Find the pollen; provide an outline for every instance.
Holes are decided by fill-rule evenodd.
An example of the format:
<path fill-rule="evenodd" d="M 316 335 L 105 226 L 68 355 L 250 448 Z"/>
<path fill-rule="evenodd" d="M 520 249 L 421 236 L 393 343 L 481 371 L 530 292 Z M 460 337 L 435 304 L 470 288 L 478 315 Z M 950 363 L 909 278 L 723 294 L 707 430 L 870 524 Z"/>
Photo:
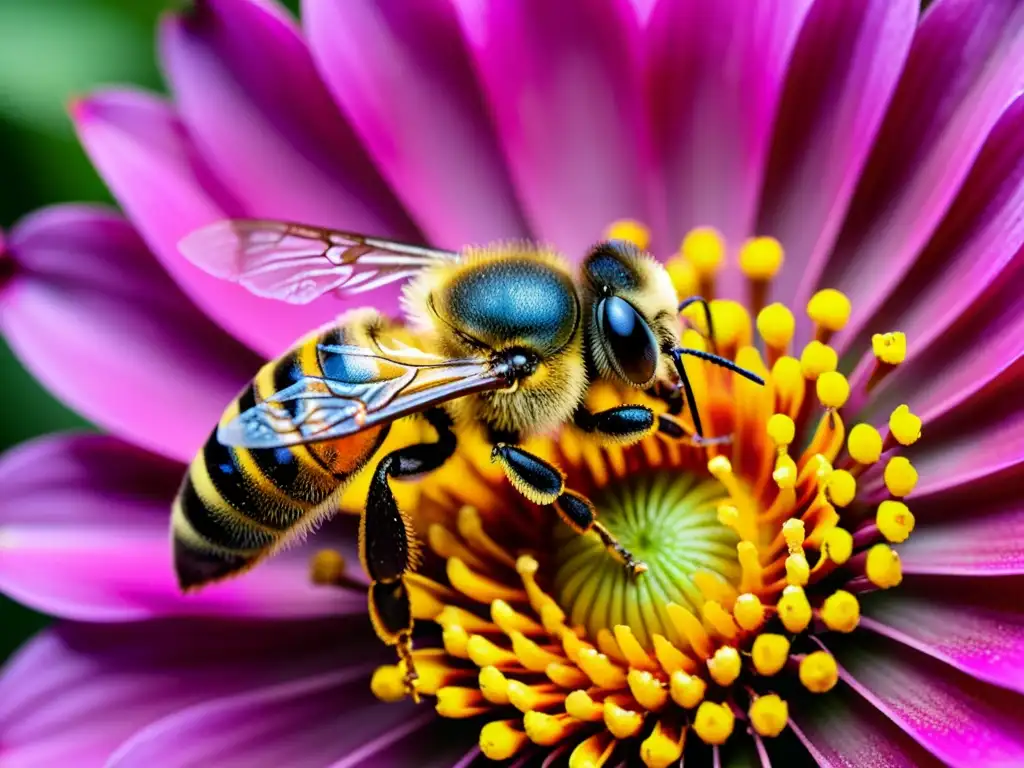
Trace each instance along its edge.
<path fill-rule="evenodd" d="M 868 424 L 857 424 L 850 431 L 848 438 L 848 450 L 852 458 L 858 463 L 867 465 L 877 462 L 881 455 L 883 445 L 881 437 L 877 429 Z"/>
<path fill-rule="evenodd" d="M 842 408 L 846 403 L 850 395 L 850 387 L 845 376 L 836 371 L 824 371 L 817 377 L 816 386 L 816 391 L 818 398 L 822 405 L 828 408 Z"/>
<path fill-rule="evenodd" d="M 789 656 L 790 644 L 789 640 L 782 635 L 765 633 L 757 636 L 752 646 L 752 658 L 755 669 L 759 674 L 768 677 L 778 674 L 784 667 Z"/>
<path fill-rule="evenodd" d="M 795 333 L 795 319 L 791 310 L 782 303 L 773 303 L 763 308 L 757 315 L 756 326 L 759 333 L 770 348 L 783 352 L 787 349 Z"/>
<path fill-rule="evenodd" d="M 838 364 L 838 357 L 836 352 L 832 347 L 815 340 L 806 345 L 800 357 L 800 365 L 804 377 L 811 380 L 815 380 L 823 373 L 835 371 Z"/>
<path fill-rule="evenodd" d="M 649 229 L 639 222 L 631 219 L 624 219 L 613 222 L 606 230 L 604 236 L 606 240 L 620 240 L 632 243 L 642 250 L 648 250 L 651 238 Z"/>
<path fill-rule="evenodd" d="M 810 319 L 819 327 L 831 332 L 837 332 L 845 327 L 851 314 L 852 308 L 850 300 L 840 291 L 833 289 L 824 289 L 813 295 L 807 306 L 807 313 Z"/>
<path fill-rule="evenodd" d="M 741 270 L 749 279 L 763 281 L 773 279 L 782 266 L 784 254 L 782 244 L 773 237 L 763 236 L 750 239 L 741 247 L 739 258 Z"/>
<path fill-rule="evenodd" d="M 695 717 L 693 727 L 698 736 L 706 743 L 714 745 L 723 744 L 733 732 L 735 717 L 727 705 L 706 701 L 700 704 Z"/>
<path fill-rule="evenodd" d="M 860 615 L 859 603 L 854 595 L 844 590 L 837 590 L 824 601 L 821 610 L 821 618 L 828 628 L 834 631 L 845 633 L 852 632 L 859 623 Z"/>
<path fill-rule="evenodd" d="M 826 651 L 815 651 L 804 657 L 799 663 L 799 678 L 804 687 L 814 693 L 825 693 L 832 689 L 838 681 L 838 669 L 834 657 Z"/>
<path fill-rule="evenodd" d="M 811 607 L 802 586 L 790 585 L 783 590 L 783 594 L 778 603 L 778 613 L 783 625 L 789 632 L 796 633 L 804 632 L 813 617 Z"/>
<path fill-rule="evenodd" d="M 901 445 L 906 446 L 914 444 L 921 436 L 922 420 L 911 412 L 908 405 L 904 404 L 896 408 L 892 413 L 889 420 L 889 428 L 893 436 Z"/>
<path fill-rule="evenodd" d="M 767 425 L 767 433 L 774 444 L 778 447 L 782 448 L 788 446 L 793 442 L 795 435 L 795 425 L 792 419 L 786 414 L 773 414 L 769 419 Z"/>
<path fill-rule="evenodd" d="M 764 622 L 766 610 L 763 604 L 756 594 L 746 593 L 737 597 L 733 610 L 736 621 L 740 628 L 747 631 L 752 631 L 758 628 Z"/>
<path fill-rule="evenodd" d="M 786 727 L 789 715 L 787 703 L 776 694 L 769 694 L 757 698 L 751 705 L 747 715 L 755 731 L 760 735 L 766 737 L 777 737 Z"/>
<path fill-rule="evenodd" d="M 711 678 L 721 686 L 729 686 L 738 678 L 741 671 L 741 659 L 737 650 L 730 646 L 721 646 L 707 663 Z"/>
<path fill-rule="evenodd" d="M 905 334 L 900 332 L 895 333 L 873 334 L 872 339 L 872 349 L 876 358 L 883 363 L 891 365 L 897 365 L 905 361 L 907 353 L 907 342 Z"/>
<path fill-rule="evenodd" d="M 696 707 L 703 701 L 707 688 L 707 684 L 702 678 L 679 671 L 675 671 L 670 678 L 670 693 L 673 700 L 680 706 L 686 709 L 692 709 Z"/>
<path fill-rule="evenodd" d="M 915 518 L 905 503 L 889 500 L 884 500 L 879 505 L 876 517 L 876 524 L 879 530 L 888 541 L 894 543 L 901 543 L 907 540 L 915 525 Z"/>
<path fill-rule="evenodd" d="M 886 544 L 876 544 L 868 551 L 865 562 L 865 575 L 875 585 L 883 589 L 894 587 L 901 583 L 902 579 L 901 561 L 896 551 Z"/>
<path fill-rule="evenodd" d="M 917 472 L 909 460 L 901 456 L 896 456 L 889 460 L 884 471 L 884 479 L 886 487 L 893 496 L 900 497 L 908 496 L 915 488 L 918 478 Z"/>
<path fill-rule="evenodd" d="M 716 274 L 723 265 L 725 256 L 725 243 L 721 234 L 716 229 L 704 227 L 691 230 L 684 239 L 680 249 L 683 256 L 695 269 L 700 276 L 708 276 Z"/>

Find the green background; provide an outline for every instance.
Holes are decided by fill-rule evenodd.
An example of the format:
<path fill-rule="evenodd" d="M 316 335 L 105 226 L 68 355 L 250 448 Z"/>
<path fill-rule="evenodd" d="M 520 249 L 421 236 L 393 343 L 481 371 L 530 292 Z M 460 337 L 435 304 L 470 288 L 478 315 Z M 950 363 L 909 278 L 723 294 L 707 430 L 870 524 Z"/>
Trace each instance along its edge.
<path fill-rule="evenodd" d="M 164 91 L 154 51 L 156 21 L 163 11 L 188 5 L 180 0 L 0 0 L 0 228 L 5 230 L 30 210 L 52 203 L 74 201 L 113 201 L 77 143 L 65 110 L 68 99 L 102 85 L 129 84 Z M 89 426 L 42 390 L 13 357 L 0 338 L 0 387 L 5 405 L 0 425 L 0 451 L 40 434 Z M 43 624 L 46 620 L 0 596 L 0 661 Z"/>

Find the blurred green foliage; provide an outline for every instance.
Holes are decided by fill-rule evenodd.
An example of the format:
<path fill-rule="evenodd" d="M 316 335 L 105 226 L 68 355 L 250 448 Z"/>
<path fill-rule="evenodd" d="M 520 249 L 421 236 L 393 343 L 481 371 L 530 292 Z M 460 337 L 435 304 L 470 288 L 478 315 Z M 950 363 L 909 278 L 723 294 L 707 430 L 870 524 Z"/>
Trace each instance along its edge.
<path fill-rule="evenodd" d="M 124 84 L 164 91 L 155 56 L 155 24 L 163 11 L 187 6 L 186 0 L 0 0 L 0 189 L 0 228 L 6 229 L 32 209 L 59 202 L 80 201 L 113 202 L 77 142 L 65 110 L 69 99 L 103 85 Z M 89 426 L 38 387 L 32 376 L 21 367 L 0 338 L 0 387 L 5 405 L 0 427 L 0 452 L 39 434 Z M 0 596 L 0 661 L 46 620 Z M 287 2 L 294 12 L 298 2 Z"/>

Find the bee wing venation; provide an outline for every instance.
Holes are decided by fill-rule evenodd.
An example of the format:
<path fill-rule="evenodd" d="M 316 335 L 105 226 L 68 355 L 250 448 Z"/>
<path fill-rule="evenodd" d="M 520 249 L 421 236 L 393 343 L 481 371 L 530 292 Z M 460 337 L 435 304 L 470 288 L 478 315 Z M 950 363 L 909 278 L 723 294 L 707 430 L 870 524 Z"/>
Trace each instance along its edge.
<path fill-rule="evenodd" d="M 320 350 L 337 364 L 327 366 L 339 376 L 324 377 L 305 376 L 218 427 L 218 440 L 225 445 L 250 449 L 278 448 L 345 437 L 462 396 L 507 386 L 503 372 L 484 359 L 446 359 L 406 345 L 378 352 L 361 346 L 321 346 Z"/>
<path fill-rule="evenodd" d="M 407 244 L 330 229 L 278 221 L 241 219 L 220 221 L 191 233 L 179 243 L 179 249 L 194 264 L 214 276 L 240 284 L 256 295 L 304 305 L 325 294 L 333 292 L 343 295 L 360 293 L 413 276 L 425 267 L 459 260 L 458 253 Z"/>

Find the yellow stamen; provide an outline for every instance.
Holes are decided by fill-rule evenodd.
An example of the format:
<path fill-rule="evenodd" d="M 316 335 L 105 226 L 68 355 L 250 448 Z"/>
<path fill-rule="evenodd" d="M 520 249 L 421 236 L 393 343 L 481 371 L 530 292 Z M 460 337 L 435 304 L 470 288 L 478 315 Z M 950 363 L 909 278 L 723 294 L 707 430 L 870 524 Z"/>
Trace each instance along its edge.
<path fill-rule="evenodd" d="M 556 664 L 551 664 L 544 670 L 549 679 L 561 687 L 568 690 L 572 690 L 583 686 L 587 686 L 590 682 L 589 678 L 577 667 L 573 665 L 560 663 Z"/>
<path fill-rule="evenodd" d="M 442 632 L 442 641 L 446 652 L 457 658 L 469 659 L 468 648 L 469 636 L 465 629 L 457 625 L 451 625 L 444 628 Z"/>
<path fill-rule="evenodd" d="M 479 738 L 479 745 L 484 755 L 493 760 L 505 760 L 516 754 L 526 743 L 528 739 L 525 733 L 517 729 L 518 720 L 493 721 L 488 723 L 482 727 Z"/>
<path fill-rule="evenodd" d="M 481 635 L 471 635 L 468 639 L 466 648 L 469 659 L 479 667 L 494 666 L 500 668 L 513 668 L 520 664 L 516 654 L 500 647 Z"/>
<path fill-rule="evenodd" d="M 813 295 L 807 306 L 807 314 L 816 326 L 816 337 L 825 341 L 831 334 L 844 328 L 848 321 L 852 310 L 850 300 L 840 291 L 833 289 L 824 289 Z"/>
<path fill-rule="evenodd" d="M 686 638 L 693 650 L 702 658 L 707 658 L 711 653 L 711 646 L 710 639 L 700 620 L 689 611 L 676 603 L 668 603 L 665 607 L 669 619 L 679 634 Z"/>
<path fill-rule="evenodd" d="M 627 681 L 631 692 L 639 704 L 647 710 L 652 712 L 659 711 L 667 702 L 669 693 L 659 680 L 650 672 L 632 668 L 627 675 Z"/>
<path fill-rule="evenodd" d="M 707 661 L 707 666 L 712 679 L 721 686 L 729 686 L 737 679 L 741 671 L 741 658 L 736 648 L 729 646 L 723 646 L 718 648 L 712 657 Z"/>
<path fill-rule="evenodd" d="M 575 690 L 566 697 L 564 705 L 567 713 L 581 722 L 599 722 L 603 717 L 603 704 L 593 700 L 585 690 Z"/>
<path fill-rule="evenodd" d="M 880 434 L 873 426 L 866 424 L 857 424 L 850 431 L 847 443 L 849 452 L 852 458 L 860 464 L 872 464 L 878 461 L 881 455 L 882 447 L 882 440 Z"/>
<path fill-rule="evenodd" d="M 580 667 L 591 679 L 595 685 L 611 690 L 616 690 L 626 687 L 626 674 L 620 667 L 612 663 L 606 655 L 599 653 L 596 649 L 586 648 L 580 650 L 577 661 Z"/>
<path fill-rule="evenodd" d="M 846 507 L 854 500 L 856 493 L 856 480 L 851 473 L 845 470 L 834 470 L 829 479 L 826 487 L 827 491 L 827 495 L 831 503 L 838 507 Z"/>
<path fill-rule="evenodd" d="M 750 239 L 741 246 L 739 257 L 740 267 L 745 276 L 752 280 L 767 281 L 771 279 L 777 274 L 783 263 L 784 251 L 778 240 L 769 236 L 763 236 Z"/>
<path fill-rule="evenodd" d="M 852 555 L 853 543 L 852 535 L 847 530 L 836 527 L 828 531 L 825 535 L 822 544 L 822 555 L 839 566 L 846 563 Z"/>
<path fill-rule="evenodd" d="M 893 496 L 902 498 L 910 494 L 913 490 L 918 480 L 918 474 L 909 460 L 904 457 L 898 456 L 889 460 L 884 471 L 884 479 L 886 487 Z"/>
<path fill-rule="evenodd" d="M 771 370 L 771 378 L 779 410 L 787 414 L 794 419 L 800 410 L 805 394 L 805 382 L 800 361 L 793 357 L 787 356 L 778 357 Z"/>
<path fill-rule="evenodd" d="M 802 684 L 810 691 L 816 693 L 824 693 L 832 689 L 838 681 L 838 669 L 834 657 L 826 651 L 816 651 L 802 658 L 799 668 L 799 677 Z"/>
<path fill-rule="evenodd" d="M 774 350 L 775 356 L 769 355 L 769 360 L 773 362 L 780 355 L 784 354 L 787 350 L 795 332 L 795 319 L 792 312 L 784 304 L 774 303 L 767 306 L 758 313 L 756 323 L 758 331 L 765 341 L 770 353 Z"/>
<path fill-rule="evenodd" d="M 481 603 L 488 604 L 495 600 L 500 599 L 511 602 L 524 600 L 526 596 L 522 590 L 511 588 L 500 582 L 472 571 L 460 558 L 450 558 L 447 562 L 447 574 L 450 582 L 455 589 L 469 597 Z"/>
<path fill-rule="evenodd" d="M 865 574 L 870 581 L 877 586 L 884 589 L 896 586 L 902 581 L 902 571 L 900 557 L 892 548 L 885 544 L 876 544 L 868 552 L 865 562 Z"/>
<path fill-rule="evenodd" d="M 830 630 L 846 633 L 852 632 L 859 623 L 860 613 L 859 603 L 854 595 L 844 590 L 837 590 L 824 601 L 821 611 L 821 618 Z"/>
<path fill-rule="evenodd" d="M 809 579 L 810 567 L 805 555 L 801 554 L 791 554 L 785 559 L 786 580 L 789 585 L 802 586 L 806 585 Z"/>
<path fill-rule="evenodd" d="M 757 547 L 752 541 L 742 541 L 737 544 L 737 554 L 741 569 L 740 589 L 744 591 L 751 591 L 759 589 L 762 585 L 762 578 L 763 570 L 760 563 Z"/>
<path fill-rule="evenodd" d="M 696 663 L 679 649 L 670 641 L 661 634 L 654 633 L 652 637 L 656 657 L 663 671 L 669 675 L 677 671 L 682 671 L 691 673 L 695 671 L 697 667 Z"/>
<path fill-rule="evenodd" d="M 471 612 L 458 606 L 447 605 L 434 617 L 434 621 L 443 628 L 458 626 L 470 633 L 487 632 L 493 632 L 495 628 L 493 624 Z"/>
<path fill-rule="evenodd" d="M 507 634 L 517 631 L 532 635 L 538 635 L 544 633 L 544 628 L 530 617 L 516 611 L 504 600 L 495 600 L 491 605 L 491 619 L 495 625 Z"/>
<path fill-rule="evenodd" d="M 712 277 L 719 271 L 723 264 L 725 256 L 725 241 L 719 232 L 713 228 L 703 227 L 691 230 L 685 237 L 681 246 L 682 255 L 693 265 L 702 280 Z"/>
<path fill-rule="evenodd" d="M 768 694 L 757 698 L 751 705 L 748 712 L 749 719 L 754 729 L 760 736 L 769 737 L 777 737 L 785 728 L 788 721 L 788 703 L 775 694 Z"/>
<path fill-rule="evenodd" d="M 788 658 L 790 647 L 790 643 L 787 638 L 779 634 L 765 633 L 757 636 L 751 648 L 751 656 L 756 671 L 763 676 L 773 676 L 783 669 Z"/>
<path fill-rule="evenodd" d="M 778 602 L 777 607 L 780 619 L 787 630 L 794 633 L 799 633 L 805 630 L 809 624 L 812 617 L 812 610 L 803 588 L 799 586 L 791 585 L 785 588 L 781 597 Z"/>
<path fill-rule="evenodd" d="M 765 608 L 756 594 L 746 593 L 739 596 L 734 604 L 733 611 L 736 621 L 743 630 L 750 631 L 756 630 L 765 620 Z"/>
<path fill-rule="evenodd" d="M 549 664 L 562 662 L 562 657 L 545 649 L 519 631 L 513 631 L 509 635 L 514 653 L 524 667 L 528 670 L 538 672 L 543 672 Z"/>
<path fill-rule="evenodd" d="M 475 716 L 487 711 L 482 694 L 477 688 L 467 688 L 450 686 L 439 689 L 436 693 L 435 710 L 443 717 L 454 719 L 463 719 Z"/>
<path fill-rule="evenodd" d="M 890 500 L 880 502 L 876 516 L 876 524 L 879 530 L 888 541 L 894 543 L 903 543 L 914 529 L 915 519 L 912 513 L 904 503 Z"/>
<path fill-rule="evenodd" d="M 492 703 L 500 706 L 509 704 L 508 687 L 508 680 L 495 666 L 486 666 L 481 669 L 478 678 L 478 685 L 485 699 Z"/>
<path fill-rule="evenodd" d="M 816 340 L 807 344 L 801 354 L 800 363 L 803 376 L 809 380 L 816 380 L 822 373 L 835 371 L 838 365 L 838 355 L 834 349 Z"/>
<path fill-rule="evenodd" d="M 405 698 L 408 693 L 405 682 L 405 670 L 404 665 L 383 665 L 375 670 L 371 678 L 370 686 L 373 694 L 383 702 L 397 702 Z"/>
<path fill-rule="evenodd" d="M 818 376 L 816 383 L 816 390 L 820 403 L 827 408 L 842 408 L 846 403 L 850 395 L 850 387 L 848 381 L 842 374 L 835 371 L 825 371 Z"/>
<path fill-rule="evenodd" d="M 685 709 L 691 709 L 697 706 L 705 696 L 707 685 L 702 678 L 678 670 L 670 676 L 670 694 L 674 702 Z"/>
<path fill-rule="evenodd" d="M 537 709 L 544 709 L 562 703 L 564 699 L 564 694 L 554 686 L 548 683 L 535 686 L 528 685 L 518 680 L 507 680 L 507 688 L 506 692 L 510 703 L 517 709 L 524 713 Z"/>
<path fill-rule="evenodd" d="M 514 567 L 515 561 L 506 549 L 490 538 L 484 530 L 482 518 L 475 507 L 467 505 L 460 509 L 457 520 L 457 528 L 461 536 L 479 551 L 485 553 L 489 558 L 502 563 L 510 567 Z"/>
<path fill-rule="evenodd" d="M 922 420 L 912 413 L 907 405 L 903 404 L 897 407 L 892 413 L 889 420 L 889 426 L 891 434 L 901 445 L 908 446 L 916 442 L 921 436 Z"/>
<path fill-rule="evenodd" d="M 643 670 L 654 671 L 659 667 L 643 648 L 633 633 L 632 629 L 628 626 L 619 624 L 613 628 L 614 638 L 625 661 L 632 667 Z"/>
<path fill-rule="evenodd" d="M 700 704 L 694 719 L 693 728 L 696 733 L 705 743 L 715 745 L 723 744 L 733 732 L 735 717 L 727 705 L 705 701 Z"/>
<path fill-rule="evenodd" d="M 640 756 L 647 768 L 667 768 L 680 760 L 684 746 L 686 730 L 663 720 L 657 723 L 649 736 L 645 739 L 640 748 Z"/>
<path fill-rule="evenodd" d="M 676 257 L 667 261 L 665 267 L 675 289 L 678 299 L 682 300 L 698 294 L 700 290 L 698 273 L 693 264 L 683 257 Z"/>
<path fill-rule="evenodd" d="M 610 699 L 605 699 L 603 712 L 605 725 L 614 737 L 618 739 L 631 738 L 637 734 L 643 726 L 644 719 L 642 714 L 619 706 Z"/>
<path fill-rule="evenodd" d="M 529 739 L 536 744 L 543 746 L 553 746 L 566 739 L 582 728 L 582 724 L 567 714 L 559 714 L 551 715 L 536 711 L 529 711 L 524 715 L 523 722 L 524 729 Z"/>
<path fill-rule="evenodd" d="M 611 755 L 618 743 L 608 732 L 598 732 L 580 743 L 573 751 L 569 758 L 569 768 L 602 768 Z"/>
<path fill-rule="evenodd" d="M 650 243 L 650 231 L 642 224 L 632 219 L 624 219 L 613 222 L 605 231 L 605 240 L 624 240 L 632 243 L 642 250 L 647 250 Z"/>
<path fill-rule="evenodd" d="M 906 335 L 900 331 L 895 333 L 876 334 L 872 335 L 872 349 L 875 356 L 880 362 L 890 365 L 898 365 L 905 360 L 907 352 Z"/>
<path fill-rule="evenodd" d="M 719 602 L 712 600 L 707 600 L 701 610 L 706 623 L 725 640 L 730 641 L 736 638 L 739 633 L 739 629 L 729 612 Z"/>
<path fill-rule="evenodd" d="M 795 425 L 792 419 L 788 415 L 778 413 L 772 415 L 767 423 L 767 433 L 774 444 L 779 448 L 783 448 L 789 446 L 793 441 L 795 437 Z"/>

